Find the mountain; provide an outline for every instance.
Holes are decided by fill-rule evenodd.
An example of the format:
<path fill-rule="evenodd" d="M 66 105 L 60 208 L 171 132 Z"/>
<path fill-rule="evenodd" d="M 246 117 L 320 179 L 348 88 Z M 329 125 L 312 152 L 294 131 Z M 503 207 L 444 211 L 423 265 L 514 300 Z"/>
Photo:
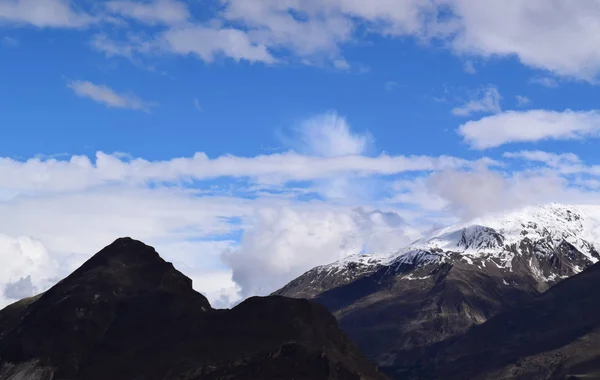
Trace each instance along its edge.
<path fill-rule="evenodd" d="M 144 380 L 249 379 L 384 379 L 375 367 L 363 359 L 355 347 L 338 328 L 335 318 L 322 306 L 312 302 L 281 297 L 250 298 L 231 310 L 217 310 L 212 308 L 206 298 L 193 290 L 191 280 L 162 259 L 152 247 L 128 238 L 121 238 L 102 250 L 70 275 L 41 295 L 20 301 L 0 311 L 0 380 L 106 380 Z"/>
<path fill-rule="evenodd" d="M 553 285 L 584 270 L 598 261 L 600 257 L 597 250 L 600 240 L 600 206 L 568 206 L 553 204 L 485 218 L 443 229 L 400 250 L 388 255 L 365 255 L 348 257 L 338 262 L 312 269 L 274 294 L 314 300 L 326 306 L 338 319 L 340 325 L 366 355 L 391 371 L 414 365 L 429 347 L 441 341 L 460 335 L 472 327 L 483 323 L 502 311 L 530 302 Z"/>
<path fill-rule="evenodd" d="M 450 380 L 457 379 L 492 379 L 497 380 L 520 379 L 525 380 L 600 379 L 600 294 L 600 264 L 596 264 L 583 272 L 559 283 L 534 300 L 516 308 L 500 313 L 483 324 L 470 329 L 466 334 L 434 346 L 410 369 L 396 374 L 397 378 L 408 379 L 442 378 Z"/>

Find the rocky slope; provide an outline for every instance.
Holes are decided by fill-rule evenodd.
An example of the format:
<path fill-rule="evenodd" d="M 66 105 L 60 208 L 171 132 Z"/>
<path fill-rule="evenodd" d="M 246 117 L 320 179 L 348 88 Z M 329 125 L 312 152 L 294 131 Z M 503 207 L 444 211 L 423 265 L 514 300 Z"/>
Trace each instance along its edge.
<path fill-rule="evenodd" d="M 0 380 L 6 380 L 101 379 L 124 380 L 141 379 L 145 380 L 246 379 L 384 379 L 373 365 L 364 360 L 354 346 L 338 328 L 335 318 L 322 306 L 312 302 L 281 297 L 251 298 L 230 310 L 213 310 L 206 298 L 192 289 L 191 281 L 158 256 L 154 249 L 130 238 L 123 238 L 106 247 L 69 276 L 42 295 L 21 301 L 0 311 Z"/>
<path fill-rule="evenodd" d="M 525 380 L 600 379 L 600 275 L 600 263 L 581 273 L 563 281 L 532 301 L 511 310 L 500 313 L 485 323 L 470 330 L 464 335 L 432 346 L 413 367 L 395 373 L 397 378 L 408 379 L 440 378 L 447 379 L 492 379 L 496 380 L 521 379 Z"/>
<path fill-rule="evenodd" d="M 461 334 L 471 327 L 482 323 L 502 311 L 530 301 L 558 282 L 576 274 L 598 261 L 600 257 L 597 250 L 600 239 L 600 206 L 566 206 L 553 204 L 541 207 L 533 207 L 503 215 L 498 215 L 443 229 L 391 255 L 366 255 L 346 258 L 339 262 L 313 269 L 280 290 L 276 294 L 316 300 L 329 308 L 337 317 L 341 327 L 355 340 L 362 351 L 382 366 L 399 368 L 412 366 L 428 347 L 438 342 Z"/>

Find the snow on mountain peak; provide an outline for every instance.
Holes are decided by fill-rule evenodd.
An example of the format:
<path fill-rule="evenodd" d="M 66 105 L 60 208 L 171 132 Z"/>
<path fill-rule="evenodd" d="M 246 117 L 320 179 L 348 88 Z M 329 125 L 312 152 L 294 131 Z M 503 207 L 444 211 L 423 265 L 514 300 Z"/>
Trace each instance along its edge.
<path fill-rule="evenodd" d="M 467 223 L 462 223 L 442 229 L 427 237 L 418 240 L 395 254 L 396 258 L 402 262 L 414 261 L 422 252 L 439 253 L 441 259 L 451 253 L 462 255 L 467 262 L 472 258 L 497 258 L 509 268 L 515 252 L 519 250 L 522 241 L 529 241 L 540 253 L 551 252 L 565 242 L 573 246 L 594 263 L 598 261 L 597 250 L 600 246 L 600 206 L 570 206 L 558 204 L 550 204 L 542 206 L 532 206 L 516 211 L 479 218 Z"/>
<path fill-rule="evenodd" d="M 331 264 L 318 268 L 322 271 L 336 272 L 352 264 L 360 266 L 372 267 L 397 263 L 444 261 L 451 255 L 460 255 L 468 264 L 474 259 L 494 258 L 499 265 L 510 269 L 512 260 L 520 248 L 523 241 L 529 241 L 539 253 L 550 252 L 565 242 L 574 247 L 594 263 L 600 258 L 597 253 L 600 249 L 600 206 L 592 205 L 566 205 L 554 203 L 540 206 L 531 206 L 515 211 L 495 214 L 447 227 L 430 234 L 391 254 L 353 255 Z"/>
<path fill-rule="evenodd" d="M 437 263 L 451 263 L 463 269 L 467 266 L 500 280 L 499 285 L 526 288 L 531 286 L 541 292 L 556 282 L 580 272 L 600 259 L 600 205 L 570 206 L 558 204 L 550 204 L 545 206 L 528 207 L 515 211 L 487 216 L 441 229 L 391 254 L 364 254 L 348 256 L 333 263 L 314 268 L 285 286 L 286 291 L 306 297 L 312 297 L 326 290 L 345 285 L 365 276 L 378 273 L 384 276 L 394 276 L 401 273 L 401 280 L 424 281 L 437 271 Z"/>

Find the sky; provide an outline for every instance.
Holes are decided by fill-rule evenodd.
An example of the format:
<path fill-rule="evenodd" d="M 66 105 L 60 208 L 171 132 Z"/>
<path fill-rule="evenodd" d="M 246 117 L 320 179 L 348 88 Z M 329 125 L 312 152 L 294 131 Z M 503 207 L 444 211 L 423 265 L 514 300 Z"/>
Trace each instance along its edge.
<path fill-rule="evenodd" d="M 548 202 L 597 204 L 600 199 L 600 117 L 598 80 L 600 73 L 600 1 L 520 0 L 151 0 L 0 0 L 0 303 L 4 305 L 45 290 L 118 237 L 129 236 L 153 245 L 164 258 L 173 262 L 216 307 L 228 307 L 249 296 L 269 294 L 307 270 L 352 254 L 393 252 L 436 228 L 488 214 Z"/>

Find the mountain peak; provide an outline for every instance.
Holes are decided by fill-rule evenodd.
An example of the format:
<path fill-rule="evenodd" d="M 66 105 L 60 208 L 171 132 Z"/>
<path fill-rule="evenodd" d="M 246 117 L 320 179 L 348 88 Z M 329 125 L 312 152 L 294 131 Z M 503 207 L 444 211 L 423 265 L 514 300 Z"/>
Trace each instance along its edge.
<path fill-rule="evenodd" d="M 182 294 L 203 296 L 193 290 L 192 285 L 192 280 L 180 272 L 170 263 L 161 258 L 154 248 L 129 237 L 124 237 L 116 240 L 101 250 L 60 283 L 66 288 L 71 284 L 76 285 L 78 289 L 84 289 L 88 287 L 97 291 L 102 291 L 116 295 L 132 295 L 142 292 L 164 292 L 176 294 Z M 211 308 L 205 298 L 203 303 L 206 308 Z"/>
<path fill-rule="evenodd" d="M 101 250 L 97 253 L 84 265 L 89 268 L 93 264 L 100 265 L 108 260 L 117 260 L 126 263 L 150 263 L 160 261 L 165 262 L 160 257 L 153 247 L 149 246 L 142 242 L 128 237 L 122 237 L 117 239 L 112 243 Z"/>
<path fill-rule="evenodd" d="M 382 366 L 412 364 L 422 351 L 434 343 L 460 335 L 476 324 L 481 324 L 501 311 L 537 297 L 553 285 L 579 273 L 600 260 L 596 246 L 600 248 L 600 206 L 570 206 L 558 204 L 550 204 L 491 215 L 441 229 L 389 255 L 364 255 L 347 257 L 340 261 L 311 270 L 291 282 L 274 294 L 315 299 L 328 307 L 338 318 L 341 324 L 366 352 Z"/>
<path fill-rule="evenodd" d="M 193 290 L 191 280 L 161 258 L 153 248 L 130 238 L 120 238 L 100 251 L 73 273 L 40 296 L 11 305 L 0 312 L 0 380 L 29 379 L 49 380 L 58 379 L 98 380 L 103 379 L 127 380 L 135 378 L 151 380 L 247 378 L 250 372 L 258 378 L 290 378 L 306 373 L 306 379 L 332 375 L 331 378 L 356 378 L 383 379 L 374 366 L 362 359 L 359 353 L 338 328 L 335 319 L 324 307 L 309 302 L 275 297 L 249 299 L 231 310 L 213 310 L 205 297 Z M 351 377 L 339 377 L 348 373 L 356 373 Z"/>

